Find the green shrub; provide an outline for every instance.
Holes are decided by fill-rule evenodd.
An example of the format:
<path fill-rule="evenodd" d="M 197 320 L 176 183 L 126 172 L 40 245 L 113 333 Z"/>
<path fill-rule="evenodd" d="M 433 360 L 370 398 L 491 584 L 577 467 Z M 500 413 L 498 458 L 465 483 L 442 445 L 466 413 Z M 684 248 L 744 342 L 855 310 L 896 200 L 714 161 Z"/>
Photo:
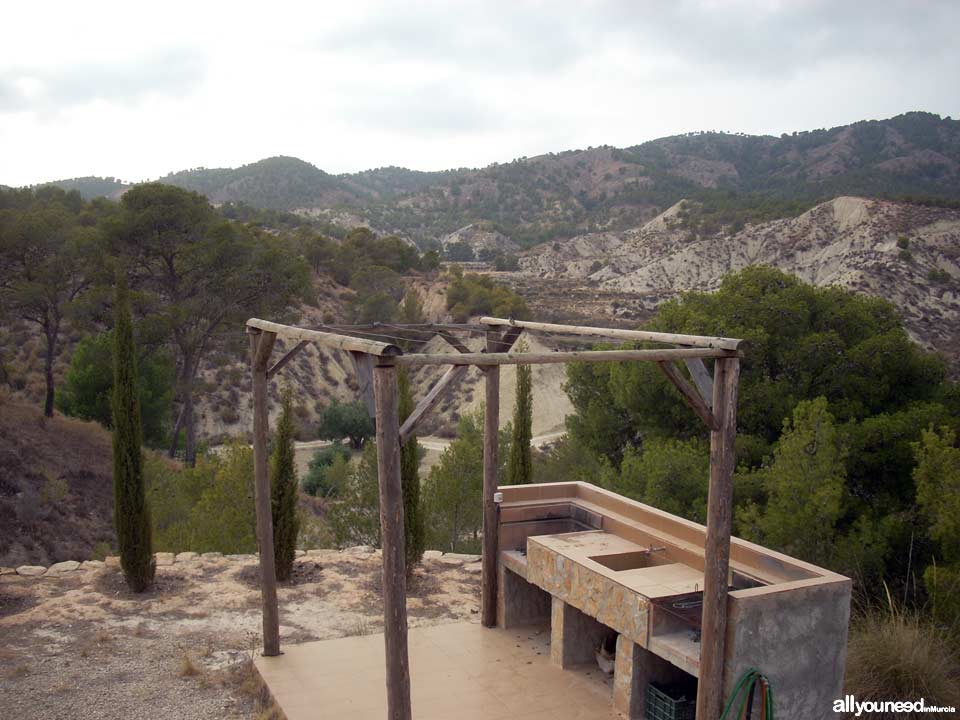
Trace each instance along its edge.
<path fill-rule="evenodd" d="M 530 365 L 518 365 L 516 369 L 516 396 L 509 456 L 507 461 L 506 482 L 511 485 L 528 484 L 532 481 L 533 472 L 531 447 L 532 431 L 532 369 Z M 517 352 L 523 352 L 527 350 L 526 342 L 522 341 L 518 345 Z"/>
<path fill-rule="evenodd" d="M 151 523 L 144 484 L 142 439 L 136 363 L 129 295 L 125 276 L 120 276 L 116 286 L 112 406 L 112 416 L 114 425 L 113 446 L 114 522 L 123 574 L 128 586 L 136 593 L 144 591 L 152 584 L 156 567 L 153 555 Z"/>
<path fill-rule="evenodd" d="M 180 468 L 156 456 L 149 457 L 145 467 L 157 550 L 172 552 L 190 551 L 241 554 L 256 552 L 256 524 L 253 494 L 253 451 L 240 442 L 229 446 L 219 456 L 200 456 L 195 467 Z"/>
<path fill-rule="evenodd" d="M 416 564 L 420 563 L 425 547 L 425 531 L 420 493 L 419 467 L 420 463 L 420 448 L 415 433 L 401 446 L 401 481 L 404 515 L 405 551 L 405 564 L 408 575 Z M 405 368 L 401 368 L 398 373 L 399 399 L 399 421 L 403 423 L 414 409 L 408 373 Z"/>
<path fill-rule="evenodd" d="M 283 392 L 282 410 L 277 426 L 270 467 L 273 544 L 276 576 L 279 581 L 288 581 L 292 573 L 299 528 L 298 507 L 298 484 L 294 456 L 294 427 L 292 393 L 289 387 Z"/>
<path fill-rule="evenodd" d="M 379 509 L 379 489 L 376 444 L 372 442 L 367 444 L 357 466 L 348 476 L 342 499 L 331 504 L 327 517 L 337 545 L 341 547 L 352 545 L 363 544 L 380 547 L 381 541 Z"/>
<path fill-rule="evenodd" d="M 944 270 L 940 269 L 931 269 L 928 273 L 927 277 L 930 282 L 941 284 L 945 284 L 952 281 L 952 276 Z"/>
<path fill-rule="evenodd" d="M 316 450 L 309 463 L 307 473 L 302 483 L 302 489 L 311 496 L 330 497 L 338 497 L 344 488 L 338 482 L 339 478 L 338 474 L 331 475 L 330 470 L 338 459 L 343 463 L 348 462 L 350 458 L 350 451 L 338 443 Z"/>
<path fill-rule="evenodd" d="M 500 317 L 509 317 L 520 319 L 528 317 L 528 309 L 523 299 L 517 294 L 505 286 L 494 282 L 490 277 L 471 273 L 457 277 L 455 274 L 447 292 L 446 305 L 457 322 L 465 322 L 470 316 L 490 314 Z"/>
<path fill-rule="evenodd" d="M 96 421 L 108 428 L 113 427 L 110 403 L 113 382 L 112 363 L 113 331 L 84 337 L 75 348 L 61 389 L 56 396 L 56 407 L 66 415 Z M 170 406 L 173 396 L 173 364 L 168 353 L 160 349 L 138 358 L 137 394 L 140 406 L 143 433 L 146 444 L 152 447 L 162 447 L 167 441 L 170 427 Z"/>
<path fill-rule="evenodd" d="M 375 431 L 374 421 L 370 417 L 365 406 L 361 403 L 344 403 L 334 400 L 321 414 L 318 431 L 319 438 L 329 440 L 340 440 L 347 438 L 353 448 L 359 450 L 367 438 L 372 437 Z"/>

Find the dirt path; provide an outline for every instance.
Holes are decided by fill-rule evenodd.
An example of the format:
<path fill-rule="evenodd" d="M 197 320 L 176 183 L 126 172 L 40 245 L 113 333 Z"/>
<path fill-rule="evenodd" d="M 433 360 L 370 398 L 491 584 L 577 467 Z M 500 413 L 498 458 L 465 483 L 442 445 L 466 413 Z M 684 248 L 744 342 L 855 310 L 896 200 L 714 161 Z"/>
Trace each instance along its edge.
<path fill-rule="evenodd" d="M 26 720 L 84 718 L 119 720 L 160 717 L 173 720 L 190 720 L 202 718 L 245 719 L 256 717 L 258 692 L 250 671 L 250 658 L 259 644 L 260 618 L 256 560 L 252 556 L 195 560 L 158 568 L 155 588 L 140 596 L 130 594 L 118 569 L 79 570 L 61 577 L 32 579 L 11 575 L 0 576 L 0 717 Z M 292 643 L 382 631 L 382 606 L 379 595 L 380 558 L 378 554 L 329 551 L 316 551 L 297 559 L 293 581 L 279 589 L 282 642 Z M 411 626 L 477 619 L 479 574 L 461 562 L 442 558 L 425 561 L 411 581 L 408 605 Z"/>
<path fill-rule="evenodd" d="M 452 439 L 433 436 L 425 436 L 417 440 L 426 452 L 420 466 L 421 478 L 424 478 L 429 471 L 439 460 L 440 455 L 450 445 Z M 332 442 L 321 440 L 295 442 L 295 460 L 299 476 L 303 479 L 308 471 L 309 463 L 316 450 L 329 446 Z M 533 437 L 530 442 L 532 446 L 538 448 L 556 441 L 566 435 L 565 431 L 557 431 Z"/>

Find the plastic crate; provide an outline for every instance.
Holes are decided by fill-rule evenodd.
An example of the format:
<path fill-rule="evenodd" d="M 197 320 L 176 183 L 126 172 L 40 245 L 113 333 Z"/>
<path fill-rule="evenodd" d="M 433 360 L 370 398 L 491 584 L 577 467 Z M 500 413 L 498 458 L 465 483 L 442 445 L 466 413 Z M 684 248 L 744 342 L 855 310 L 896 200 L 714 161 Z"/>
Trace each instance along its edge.
<path fill-rule="evenodd" d="M 695 720 L 696 706 L 696 693 L 688 687 L 678 686 L 667 686 L 650 683 L 646 689 L 646 709 L 645 716 L 647 720 Z"/>

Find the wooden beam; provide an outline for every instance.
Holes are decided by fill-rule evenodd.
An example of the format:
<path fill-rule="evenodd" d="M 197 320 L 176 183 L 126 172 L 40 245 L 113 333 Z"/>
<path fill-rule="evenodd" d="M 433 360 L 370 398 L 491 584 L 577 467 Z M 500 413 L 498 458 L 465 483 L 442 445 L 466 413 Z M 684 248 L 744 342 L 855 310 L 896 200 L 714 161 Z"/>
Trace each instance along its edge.
<path fill-rule="evenodd" d="M 439 331 L 438 333 L 448 344 L 459 352 L 465 354 L 471 353 L 470 349 L 451 333 L 447 331 Z"/>
<path fill-rule="evenodd" d="M 735 444 L 739 372 L 739 358 L 718 359 L 715 365 L 713 412 L 718 422 L 718 428 L 711 432 L 709 493 L 708 498 L 699 676 L 696 717 L 705 720 L 712 720 L 719 717 L 723 706 L 725 640 L 727 623 L 728 582 L 733 496 L 733 475 L 735 467 Z"/>
<path fill-rule="evenodd" d="M 523 332 L 523 328 L 517 327 L 511 327 L 504 331 L 504 332 L 497 343 L 498 348 L 497 352 L 506 353 L 510 351 L 516 341 Z"/>
<path fill-rule="evenodd" d="M 491 628 L 496 626 L 498 533 L 499 533 L 498 510 L 494 498 L 498 485 L 499 402 L 500 372 L 498 364 L 487 367 L 485 375 L 485 392 L 482 501 L 483 507 L 481 621 L 484 626 Z M 487 350 L 494 354 L 501 349 L 501 337 L 499 331 L 491 330 L 487 332 Z"/>
<path fill-rule="evenodd" d="M 350 351 L 350 356 L 357 375 L 358 385 L 358 395 L 365 406 L 370 417 L 375 420 L 376 414 L 376 408 L 374 394 L 374 382 L 373 377 L 374 357 L 368 353 Z"/>
<path fill-rule="evenodd" d="M 387 720 L 409 720 L 412 716 L 411 708 L 409 663 L 408 658 L 404 523 L 400 463 L 397 368 L 391 364 L 374 367 L 373 373 L 376 404 L 376 430 L 382 548 L 382 586 L 384 609 L 384 635 L 386 662 Z"/>
<path fill-rule="evenodd" d="M 421 332 L 426 331 L 439 332 L 443 330 L 454 332 L 469 332 L 475 334 L 485 334 L 487 328 L 481 325 L 466 323 L 377 323 L 347 325 L 339 324 L 318 326 L 324 330 L 337 333 L 344 333 L 359 332 L 369 334 L 375 334 L 378 329 L 390 328 Z"/>
<path fill-rule="evenodd" d="M 603 328 L 545 323 L 486 317 L 481 317 L 480 323 L 490 326 L 512 326 L 535 331 L 560 333 L 641 341 L 652 341 L 692 347 L 713 348 L 727 350 L 737 350 L 742 341 L 737 339 L 645 331 Z"/>
<path fill-rule="evenodd" d="M 275 656 L 280 654 L 279 635 L 279 620 L 277 599 L 270 484 L 268 469 L 267 437 L 269 430 L 269 420 L 267 402 L 267 364 L 276 339 L 275 333 L 255 331 L 250 333 L 250 351 L 254 405 L 253 420 L 254 479 L 256 524 L 261 582 L 263 639 L 265 656 Z"/>
<path fill-rule="evenodd" d="M 401 446 L 405 443 L 415 431 L 416 426 L 425 415 L 436 406 L 447 389 L 463 378 L 470 366 L 466 365 L 455 365 L 450 368 L 419 402 L 404 422 L 399 431 Z"/>
<path fill-rule="evenodd" d="M 367 353 L 379 357 L 391 357 L 403 354 L 398 345 L 333 333 L 307 329 L 275 323 L 251 317 L 247 322 L 247 327 L 273 333 L 282 338 L 299 341 L 317 342 L 319 344 L 344 350 Z"/>
<path fill-rule="evenodd" d="M 712 409 L 713 395 L 713 382 L 710 374 L 701 358 L 693 358 L 691 359 L 686 359 L 685 363 L 693 379 L 695 384 L 708 408 Z"/>
<path fill-rule="evenodd" d="M 301 341 L 293 348 L 288 352 L 276 363 L 267 371 L 267 379 L 270 379 L 286 365 L 304 348 L 309 344 L 307 341 Z"/>
<path fill-rule="evenodd" d="M 703 421 L 711 431 L 717 430 L 719 427 L 716 420 L 697 389 L 687 381 L 672 362 L 657 362 L 659 368 L 680 392 L 692 409 Z"/>
<path fill-rule="evenodd" d="M 664 348 L 666 349 L 579 351 L 504 353 L 466 353 L 456 356 L 458 363 L 480 365 L 549 364 L 579 362 L 649 361 L 669 361 L 708 357 L 713 358 L 736 357 L 735 353 L 726 350 L 702 348 Z M 415 354 L 400 356 L 392 359 L 396 364 L 406 366 L 447 365 L 451 363 L 451 354 Z"/>

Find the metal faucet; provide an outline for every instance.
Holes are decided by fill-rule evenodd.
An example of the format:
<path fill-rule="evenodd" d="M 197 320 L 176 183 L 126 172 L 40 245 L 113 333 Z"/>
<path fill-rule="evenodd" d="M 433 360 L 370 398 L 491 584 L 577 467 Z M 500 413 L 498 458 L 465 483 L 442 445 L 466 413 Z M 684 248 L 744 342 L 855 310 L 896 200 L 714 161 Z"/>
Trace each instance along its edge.
<path fill-rule="evenodd" d="M 667 548 L 665 547 L 655 547 L 651 544 L 648 549 L 647 551 L 648 553 L 659 552 L 665 552 Z"/>

